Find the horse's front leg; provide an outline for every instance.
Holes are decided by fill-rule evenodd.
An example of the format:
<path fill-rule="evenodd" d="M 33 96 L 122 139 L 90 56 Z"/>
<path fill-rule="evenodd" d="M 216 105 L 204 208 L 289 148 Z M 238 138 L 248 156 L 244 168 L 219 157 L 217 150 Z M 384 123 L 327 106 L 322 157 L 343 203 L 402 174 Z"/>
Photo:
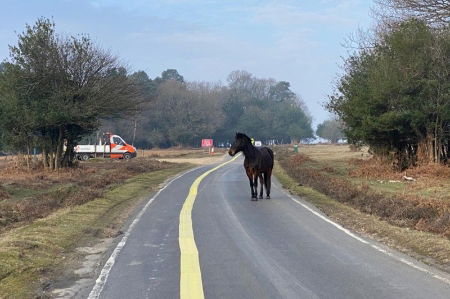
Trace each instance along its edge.
<path fill-rule="evenodd" d="M 253 177 L 254 193 L 254 200 L 257 200 L 257 196 L 258 184 L 259 173 L 255 172 L 253 173 Z"/>
<path fill-rule="evenodd" d="M 263 175 L 261 172 L 258 176 L 259 176 L 260 184 L 260 186 L 259 199 L 263 199 L 263 188 L 264 184 Z"/>
<path fill-rule="evenodd" d="M 246 173 L 248 177 L 250 185 L 251 193 L 251 195 L 252 201 L 255 197 L 256 199 L 256 191 L 254 191 L 253 175 L 250 169 L 246 169 Z"/>

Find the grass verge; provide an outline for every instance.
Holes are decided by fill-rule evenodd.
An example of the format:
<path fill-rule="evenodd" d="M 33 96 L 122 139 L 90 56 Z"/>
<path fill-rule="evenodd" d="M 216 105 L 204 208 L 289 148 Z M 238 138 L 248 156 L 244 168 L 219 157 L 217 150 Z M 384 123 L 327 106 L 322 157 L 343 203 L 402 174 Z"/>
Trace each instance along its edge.
<path fill-rule="evenodd" d="M 332 198 L 309 187 L 301 185 L 288 175 L 286 171 L 281 167 L 279 163 L 275 163 L 274 174 L 283 186 L 285 188 L 294 194 L 300 196 L 313 204 L 330 218 L 344 226 L 361 234 L 369 236 L 387 245 L 435 267 L 450 273 L 450 240 L 430 233 L 418 231 L 407 228 L 394 226 L 385 221 L 380 220 L 377 216 L 366 214 L 333 199 Z"/>
<path fill-rule="evenodd" d="M 191 167 L 187 164 L 175 164 L 169 168 L 158 170 L 138 175 L 127 180 L 122 184 L 104 193 L 102 197 L 80 205 L 61 209 L 42 219 L 37 220 L 30 224 L 10 230 L 0 235 L 0 298 L 26 298 L 45 297 L 45 291 L 48 286 L 48 282 L 62 271 L 66 261 L 73 250 L 88 239 L 108 236 L 113 231 L 122 225 L 128 214 L 149 191 L 153 191 L 168 178 Z"/>
<path fill-rule="evenodd" d="M 39 218 L 44 218 L 59 209 L 83 204 L 91 200 L 102 197 L 105 192 L 122 183 L 126 180 L 137 175 L 171 167 L 170 163 L 162 162 L 153 159 L 137 158 L 129 161 L 104 159 L 93 160 L 81 163 L 78 167 L 56 171 L 48 171 L 38 168 L 29 170 L 8 165 L 0 169 L 0 234 L 10 229 L 22 226 Z"/>

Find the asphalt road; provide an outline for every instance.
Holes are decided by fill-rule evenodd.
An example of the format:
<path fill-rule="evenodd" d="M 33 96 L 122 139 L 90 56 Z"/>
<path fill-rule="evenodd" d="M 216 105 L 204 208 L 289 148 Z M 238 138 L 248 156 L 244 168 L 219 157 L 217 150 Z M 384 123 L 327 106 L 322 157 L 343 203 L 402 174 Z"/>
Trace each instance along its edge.
<path fill-rule="evenodd" d="M 205 298 L 434 298 L 450 298 L 450 277 L 370 240 L 355 238 L 337 226 L 327 221 L 303 201 L 287 195 L 275 180 L 271 200 L 250 201 L 250 191 L 242 164 L 244 158 L 239 158 L 234 162 L 226 165 L 207 176 L 200 184 L 192 215 L 193 228 L 198 252 Z M 178 236 L 180 212 L 193 181 L 211 167 L 202 167 L 186 174 L 174 181 L 157 196 L 132 229 L 123 247 L 114 259 L 114 265 L 104 273 L 99 282 L 102 292 L 98 294 L 100 298 L 180 298 L 180 251 Z"/>

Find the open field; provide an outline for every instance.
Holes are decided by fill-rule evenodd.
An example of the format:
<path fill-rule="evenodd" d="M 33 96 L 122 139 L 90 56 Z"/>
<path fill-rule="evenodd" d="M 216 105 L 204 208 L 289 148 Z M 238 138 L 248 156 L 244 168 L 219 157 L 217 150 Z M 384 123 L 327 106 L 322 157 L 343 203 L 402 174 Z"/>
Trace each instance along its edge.
<path fill-rule="evenodd" d="M 139 157 L 162 158 L 201 158 L 207 156 L 209 156 L 208 149 L 198 148 L 170 148 L 166 149 L 147 149 L 145 150 L 139 149 L 138 152 Z M 227 152 L 227 149 L 221 148 L 215 148 L 215 155 L 222 155 Z"/>
<path fill-rule="evenodd" d="M 227 151 L 227 149 L 215 148 L 214 154 L 209 154 L 207 149 L 198 149 L 170 148 L 168 149 L 160 149 L 142 150 L 138 150 L 138 155 L 141 157 L 149 157 L 160 161 L 164 161 L 174 163 L 189 163 L 197 165 L 205 165 L 215 163 L 222 161 L 224 155 Z"/>
<path fill-rule="evenodd" d="M 426 262 L 438 264 L 443 269 L 450 270 L 450 167 L 435 165 L 418 167 L 401 173 L 393 171 L 389 165 L 372 158 L 366 149 L 359 151 L 351 151 L 347 145 L 310 145 L 301 147 L 298 154 L 293 153 L 292 148 L 282 147 L 275 149 L 278 162 L 275 173 L 285 187 L 300 195 L 305 196 L 332 218 L 343 224 L 364 234 L 368 234 L 400 250 L 417 257 Z M 407 181 L 402 178 L 405 174 L 416 181 Z"/>
<path fill-rule="evenodd" d="M 300 148 L 300 154 L 305 156 L 311 160 L 302 162 L 303 167 L 315 169 L 322 174 L 332 178 L 342 178 L 347 180 L 356 186 L 367 187 L 371 190 L 384 193 L 412 198 L 419 198 L 437 200 L 450 201 L 450 167 L 439 165 L 430 165 L 413 168 L 403 172 L 399 172 L 393 171 L 389 165 L 375 159 L 368 153 L 366 148 L 356 151 L 352 151 L 348 145 L 305 145 Z M 406 175 L 416 180 L 414 181 L 407 181 L 402 178 Z"/>

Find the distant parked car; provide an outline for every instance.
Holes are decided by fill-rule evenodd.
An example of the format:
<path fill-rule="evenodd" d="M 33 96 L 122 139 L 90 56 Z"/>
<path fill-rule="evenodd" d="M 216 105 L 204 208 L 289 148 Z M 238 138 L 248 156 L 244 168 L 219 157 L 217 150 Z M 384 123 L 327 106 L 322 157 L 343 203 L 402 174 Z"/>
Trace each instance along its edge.
<path fill-rule="evenodd" d="M 261 147 L 262 146 L 262 142 L 260 141 L 255 141 L 255 144 L 253 144 L 257 147 Z"/>

